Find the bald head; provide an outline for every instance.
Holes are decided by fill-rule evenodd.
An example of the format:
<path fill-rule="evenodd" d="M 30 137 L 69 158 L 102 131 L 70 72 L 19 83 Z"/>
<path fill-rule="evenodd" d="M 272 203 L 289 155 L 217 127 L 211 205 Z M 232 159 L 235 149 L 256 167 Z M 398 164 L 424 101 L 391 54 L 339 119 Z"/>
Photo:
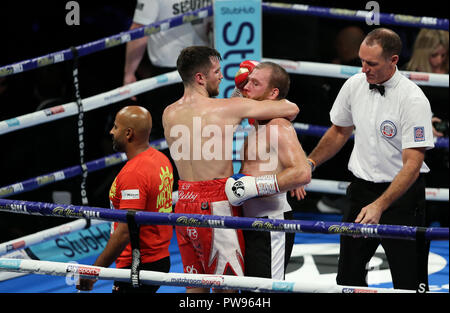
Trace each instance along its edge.
<path fill-rule="evenodd" d="M 134 130 L 136 138 L 136 140 L 143 141 L 148 141 L 152 126 L 152 118 L 148 110 L 142 107 L 138 106 L 127 106 L 122 109 L 118 112 L 116 116 L 116 120 L 119 120 L 121 124 L 127 128 L 130 128 Z"/>
<path fill-rule="evenodd" d="M 359 27 L 354 26 L 350 26 L 341 30 L 338 34 L 336 38 L 335 43 L 336 51 L 341 62 L 346 63 L 354 59 L 358 58 L 358 53 L 361 42 L 364 40 L 365 36 L 364 31 Z"/>
<path fill-rule="evenodd" d="M 148 110 L 139 106 L 128 106 L 121 109 L 116 115 L 113 128 L 112 128 L 110 133 L 113 137 L 113 146 L 116 151 L 126 151 L 128 145 L 132 145 L 136 146 L 143 145 L 148 145 L 149 138 L 152 126 L 152 118 Z"/>

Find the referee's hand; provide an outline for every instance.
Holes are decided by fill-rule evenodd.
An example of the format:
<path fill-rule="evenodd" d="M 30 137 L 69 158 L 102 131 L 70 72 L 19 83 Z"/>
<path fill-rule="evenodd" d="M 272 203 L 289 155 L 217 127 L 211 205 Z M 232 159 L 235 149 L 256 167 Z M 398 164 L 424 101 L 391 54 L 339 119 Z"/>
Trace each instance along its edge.
<path fill-rule="evenodd" d="M 382 211 L 383 210 L 376 205 L 376 204 L 372 203 L 362 208 L 355 220 L 355 223 L 368 224 L 378 224 L 381 217 Z"/>

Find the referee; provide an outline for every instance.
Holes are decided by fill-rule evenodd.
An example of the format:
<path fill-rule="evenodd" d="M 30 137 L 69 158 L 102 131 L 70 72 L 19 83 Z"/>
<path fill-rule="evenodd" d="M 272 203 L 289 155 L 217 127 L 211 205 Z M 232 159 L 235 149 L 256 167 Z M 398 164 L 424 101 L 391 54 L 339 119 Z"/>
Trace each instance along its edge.
<path fill-rule="evenodd" d="M 424 174 L 430 171 L 424 161 L 425 151 L 434 147 L 431 119 L 432 115 L 429 101 L 417 85 L 402 75 L 397 69 L 397 65 L 402 46 L 401 39 L 394 31 L 384 28 L 377 28 L 370 32 L 365 38 L 360 47 L 359 54 L 362 64 L 362 72 L 351 77 L 343 84 L 330 112 L 332 125 L 309 156 L 310 161 L 317 166 L 331 158 L 342 148 L 354 131 L 355 142 L 348 166 L 355 177 L 347 190 L 347 196 L 351 203 L 351 209 L 344 213 L 343 221 L 367 224 L 384 224 L 418 226 L 425 226 L 425 185 Z M 383 245 L 390 267 L 394 288 L 399 289 L 428 290 L 428 276 L 427 267 L 429 248 L 429 243 L 398 239 L 354 238 L 350 236 L 341 236 L 337 280 L 338 285 L 367 286 L 368 263 L 374 254 L 379 244 Z"/>

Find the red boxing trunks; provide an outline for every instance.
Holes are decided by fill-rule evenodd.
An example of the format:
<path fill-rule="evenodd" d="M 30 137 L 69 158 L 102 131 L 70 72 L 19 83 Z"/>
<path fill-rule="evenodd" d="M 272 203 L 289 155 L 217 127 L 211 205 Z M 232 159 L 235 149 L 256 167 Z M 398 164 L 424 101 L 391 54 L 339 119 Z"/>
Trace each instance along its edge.
<path fill-rule="evenodd" d="M 176 229 L 177 238 L 185 273 L 229 275 L 243 276 L 243 270 L 244 264 L 243 259 L 244 245 L 242 231 L 233 229 L 210 228 L 200 227 L 185 227 L 177 226 Z M 224 188 L 227 178 L 215 180 L 195 182 L 183 181 L 179 180 L 178 196 L 178 200 L 175 207 L 175 213 L 180 214 L 201 214 L 225 216 L 243 216 L 240 214 L 240 207 L 234 207 L 230 205 L 227 199 Z"/>

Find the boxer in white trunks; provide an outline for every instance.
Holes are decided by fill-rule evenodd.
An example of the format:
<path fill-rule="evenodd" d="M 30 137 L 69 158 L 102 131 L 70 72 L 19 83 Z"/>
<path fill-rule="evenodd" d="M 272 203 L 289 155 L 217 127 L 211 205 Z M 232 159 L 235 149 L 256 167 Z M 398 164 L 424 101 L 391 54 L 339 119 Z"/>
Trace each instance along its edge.
<path fill-rule="evenodd" d="M 295 130 L 290 122 L 283 118 L 277 118 L 270 120 L 258 120 L 254 123 L 255 129 L 249 133 L 243 147 L 243 158 L 241 170 L 241 174 L 259 177 L 266 175 L 283 176 L 288 179 L 283 185 L 278 184 L 279 193 L 247 200 L 242 204 L 243 216 L 276 219 L 292 219 L 292 210 L 287 200 L 286 192 L 292 189 L 291 194 L 297 196 L 297 199 L 302 199 L 305 194 L 303 186 L 309 183 L 311 179 L 311 167 L 299 141 Z M 294 242 L 295 233 L 251 231 L 245 229 L 244 233 L 245 251 L 245 276 L 262 277 L 283 280 Z M 257 64 L 248 78 L 248 82 L 241 89 L 241 94 L 245 97 L 257 100 L 273 100 L 286 98 L 290 84 L 289 74 L 279 65 L 269 62 Z M 234 180 L 240 176 L 228 180 L 226 191 L 232 204 L 239 204 L 244 198 L 240 199 L 234 194 L 231 183 L 239 183 L 240 179 Z M 274 155 L 263 160 L 262 155 L 254 150 L 263 151 Z M 278 161 L 275 166 L 269 164 L 274 158 Z M 243 176 L 244 182 L 240 185 L 246 187 L 245 181 L 249 176 Z M 246 197 L 251 197 L 251 192 L 246 192 Z"/>

